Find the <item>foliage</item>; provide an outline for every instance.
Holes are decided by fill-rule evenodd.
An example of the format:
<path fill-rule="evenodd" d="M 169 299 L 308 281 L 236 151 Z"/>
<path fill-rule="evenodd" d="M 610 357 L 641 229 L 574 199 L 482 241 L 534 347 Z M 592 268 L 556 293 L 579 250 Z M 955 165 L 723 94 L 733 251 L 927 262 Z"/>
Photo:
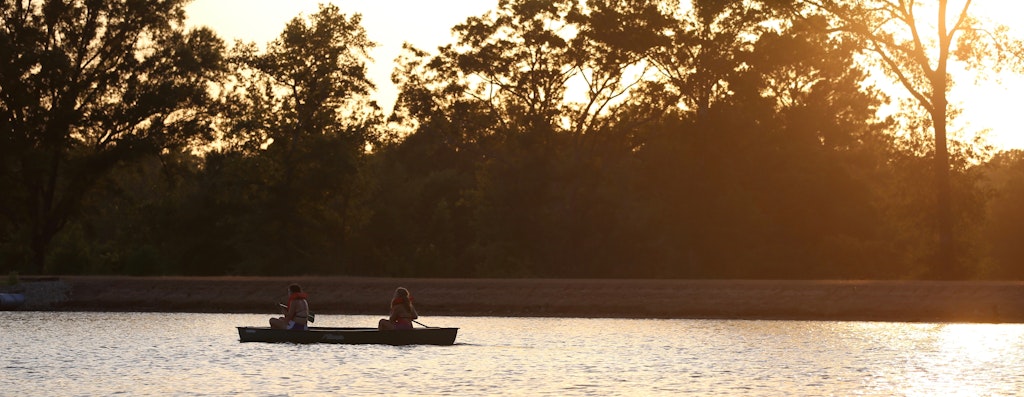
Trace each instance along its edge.
<path fill-rule="evenodd" d="M 1024 233 L 1024 198 L 1024 152 L 1017 150 L 999 154 L 977 170 L 982 174 L 991 197 L 985 206 L 985 221 L 980 241 L 986 242 L 987 256 L 990 261 L 985 277 L 1005 279 L 1021 279 L 1024 275 L 1024 268 L 1020 267 L 1024 260 L 1024 248 L 1020 243 L 1019 237 Z"/>
<path fill-rule="evenodd" d="M 502 0 L 495 10 L 453 27 L 454 41 L 434 54 L 406 45 L 392 79 L 402 90 L 388 124 L 370 96 L 374 88 L 365 73 L 371 43 L 358 15 L 345 15 L 331 4 L 292 20 L 277 39 L 261 49 L 252 43 L 237 43 L 229 51 L 207 36 L 209 64 L 181 77 L 168 71 L 168 88 L 188 81 L 203 89 L 155 128 L 156 114 L 130 127 L 118 147 L 145 141 L 150 149 L 118 157 L 92 176 L 48 245 L 45 271 L 64 274 L 203 275 L 269 275 L 336 274 L 403 277 L 889 278 L 935 278 L 939 212 L 932 116 L 911 105 L 894 118 L 878 119 L 878 108 L 892 101 L 869 83 L 870 73 L 860 61 L 866 41 L 832 30 L 833 16 L 804 9 L 810 2 L 698 0 L 689 7 L 666 1 L 617 0 Z M 1024 181 L 1019 153 L 1002 153 L 986 163 L 969 143 L 949 142 L 950 215 L 965 273 L 992 278 L 1019 278 L 1020 191 Z M 20 157 L 42 153 L 6 145 L 22 136 L 8 134 L 3 149 L 3 204 L 21 205 L 34 191 L 19 183 Z M 33 229 L 15 220 L 29 212 L 10 211 L 0 230 L 0 264 L 13 269 L 25 256 Z M 76 155 L 84 150 L 84 115 L 56 147 Z M 108 96 L 127 95 L 148 85 L 130 72 L 112 81 Z M 145 111 L 144 102 L 129 100 L 104 106 Z M 165 33 L 180 32 L 173 22 Z"/>
<path fill-rule="evenodd" d="M 969 69 L 983 66 L 998 70 L 1008 66 L 1024 70 L 1008 36 L 1006 27 L 996 26 L 990 28 L 970 13 L 971 1 L 956 3 L 944 0 L 938 2 L 881 0 L 862 1 L 834 0 L 801 0 L 792 3 L 792 12 L 799 15 L 828 19 L 831 29 L 840 32 L 859 44 L 892 80 L 901 85 L 930 116 L 934 133 L 935 191 L 937 251 L 931 262 L 931 278 L 961 278 L 969 276 L 970 271 L 960 243 L 964 238 L 955 236 L 956 226 L 955 202 L 950 171 L 951 165 L 947 126 L 952 116 L 948 94 L 954 82 L 948 73 L 951 63 L 958 61 Z"/>
<path fill-rule="evenodd" d="M 184 32 L 184 0 L 147 1 L 106 1 L 37 2 L 27 1 L 4 2 L 0 12 L 5 27 L 0 32 L 0 53 L 6 54 L 0 61 L 0 132 L 4 143 L 0 152 L 0 185 L 6 193 L 2 202 L 5 237 L 30 247 L 33 257 L 18 268 L 43 273 L 46 255 L 55 236 L 80 213 L 80 203 L 97 181 L 121 162 L 132 162 L 139 157 L 178 152 L 206 138 L 207 83 L 216 75 L 222 55 L 222 42 L 208 29 Z"/>
<path fill-rule="evenodd" d="M 226 87 L 228 104 L 223 127 L 228 148 L 224 153 L 210 158 L 205 172 L 216 178 L 239 178 L 249 186 L 231 194 L 229 206 L 246 208 L 245 212 L 237 214 L 237 229 L 227 229 L 236 240 L 231 251 L 243 259 L 236 271 L 243 273 L 329 272 L 344 257 L 346 239 L 363 221 L 356 204 L 365 197 L 364 182 L 360 175 L 368 148 L 378 144 L 380 113 L 368 98 L 372 84 L 365 78 L 368 52 L 374 45 L 366 36 L 358 15 L 347 17 L 336 6 L 326 5 L 307 18 L 298 17 L 289 22 L 280 36 L 268 45 L 265 52 L 257 53 L 252 45 L 240 45 L 232 56 L 235 81 Z M 232 171 L 233 161 L 240 161 L 242 168 Z"/>

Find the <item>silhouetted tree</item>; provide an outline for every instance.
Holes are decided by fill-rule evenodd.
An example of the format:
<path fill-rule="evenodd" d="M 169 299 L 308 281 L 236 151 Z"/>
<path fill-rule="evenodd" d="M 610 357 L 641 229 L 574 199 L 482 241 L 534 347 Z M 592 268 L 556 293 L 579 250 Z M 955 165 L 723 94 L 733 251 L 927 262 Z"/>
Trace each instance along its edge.
<path fill-rule="evenodd" d="M 417 131 L 402 143 L 401 153 L 435 153 L 454 160 L 405 167 L 407 177 L 452 177 L 461 191 L 445 200 L 470 218 L 475 233 L 463 260 L 475 262 L 482 273 L 512 275 L 585 272 L 593 253 L 580 244 L 592 244 L 581 230 L 593 230 L 591 222 L 605 219 L 591 213 L 592 191 L 613 162 L 599 160 L 599 153 L 613 138 L 605 134 L 607 118 L 616 111 L 613 105 L 640 78 L 627 70 L 640 59 L 639 50 L 632 53 L 592 40 L 603 31 L 590 25 L 593 21 L 577 1 L 502 1 L 495 12 L 471 18 L 454 29 L 458 42 L 440 49 L 440 54 L 427 62 L 424 53 L 413 54 L 404 73 L 399 75 L 402 91 L 397 114 L 414 118 Z M 595 6 L 607 14 L 602 27 L 611 26 L 614 15 L 627 15 L 606 5 Z M 413 245 L 443 247 L 429 238 L 414 240 Z M 568 97 L 571 87 L 582 88 Z M 413 156 L 395 161 L 414 161 Z"/>
<path fill-rule="evenodd" d="M 379 140 L 380 111 L 368 96 L 374 85 L 365 77 L 368 52 L 375 44 L 368 39 L 359 15 L 345 16 L 335 5 L 321 5 L 318 12 L 307 17 L 297 17 L 288 23 L 281 35 L 260 54 L 253 45 L 240 45 L 233 56 L 237 66 L 234 83 L 226 85 L 229 109 L 223 128 L 228 148 L 255 158 L 249 162 L 254 183 L 249 217 L 238 248 L 251 262 L 245 271 L 295 272 L 302 271 L 330 272 L 341 268 L 346 237 L 363 222 L 355 204 L 364 196 L 360 172 L 368 152 Z"/>
<path fill-rule="evenodd" d="M 78 214 L 84 196 L 112 167 L 147 156 L 184 151 L 208 139 L 206 108 L 209 98 L 207 87 L 219 69 L 223 48 L 222 42 L 208 29 L 184 31 L 184 0 L 137 1 L 115 0 L 107 1 L 4 1 L 0 7 L 3 28 L 0 32 L 0 176 L 4 233 L 0 238 L 15 246 L 30 246 L 29 272 L 48 272 L 46 256 L 54 237 Z"/>
<path fill-rule="evenodd" d="M 1006 27 L 987 26 L 970 14 L 971 0 L 963 2 L 950 9 L 950 1 L 927 2 L 918 0 L 903 1 L 887 0 L 858 1 L 836 0 L 801 0 L 794 2 L 796 13 L 823 14 L 829 18 L 832 29 L 843 33 L 860 42 L 867 53 L 874 55 L 875 63 L 907 91 L 929 114 L 934 134 L 934 150 L 937 216 L 938 249 L 934 255 L 931 277 L 947 279 L 965 278 L 971 276 L 961 254 L 957 249 L 953 196 L 950 178 L 950 157 L 947 128 L 951 116 L 948 94 L 953 82 L 949 74 L 951 62 L 959 61 L 969 68 L 1000 68 L 1020 61 L 1014 57 L 1011 49 L 1020 48 L 1020 43 L 1013 44 L 1006 34 Z"/>
<path fill-rule="evenodd" d="M 1024 247 L 1021 243 L 1020 236 L 1024 235 L 1024 171 L 1024 153 L 1020 149 L 998 154 L 978 169 L 984 176 L 988 188 L 992 196 L 986 204 L 985 225 L 980 240 L 986 242 L 990 262 L 989 267 L 984 275 L 991 278 L 1024 280 Z"/>

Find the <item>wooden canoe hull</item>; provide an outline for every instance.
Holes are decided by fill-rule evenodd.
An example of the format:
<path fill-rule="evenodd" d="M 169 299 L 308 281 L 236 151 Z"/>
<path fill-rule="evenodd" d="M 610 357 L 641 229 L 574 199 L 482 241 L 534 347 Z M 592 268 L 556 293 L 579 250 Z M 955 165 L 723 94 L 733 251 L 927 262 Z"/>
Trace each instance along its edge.
<path fill-rule="evenodd" d="M 307 331 L 297 331 L 277 329 L 266 327 L 237 327 L 241 342 L 297 343 L 368 344 L 404 345 L 453 345 L 459 328 L 418 328 L 410 330 L 388 330 L 384 331 L 373 328 L 342 328 L 312 327 Z"/>

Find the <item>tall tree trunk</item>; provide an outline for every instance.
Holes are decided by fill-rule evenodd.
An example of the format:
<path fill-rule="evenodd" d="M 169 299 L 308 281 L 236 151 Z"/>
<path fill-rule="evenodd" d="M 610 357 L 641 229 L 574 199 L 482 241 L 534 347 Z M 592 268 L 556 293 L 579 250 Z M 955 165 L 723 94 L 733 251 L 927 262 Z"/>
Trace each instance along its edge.
<path fill-rule="evenodd" d="M 932 263 L 932 277 L 943 279 L 960 279 L 967 276 L 960 265 L 953 228 L 953 215 L 951 195 L 950 166 L 950 159 L 947 141 L 947 89 L 949 83 L 947 73 L 950 50 L 953 36 L 947 28 L 946 12 L 949 0 L 940 0 L 938 19 L 939 54 L 937 65 L 931 76 L 932 117 L 935 135 L 935 172 L 938 238 L 938 247 L 935 259 Z"/>
<path fill-rule="evenodd" d="M 43 181 L 32 187 L 33 195 L 31 208 L 33 212 L 31 220 L 31 238 L 30 242 L 32 269 L 37 274 L 46 274 L 46 258 L 51 243 L 54 237 L 59 230 L 57 219 L 64 215 L 58 213 L 58 207 L 55 203 L 57 194 L 59 173 L 62 157 L 60 150 L 52 150 L 42 177 Z"/>
<path fill-rule="evenodd" d="M 937 94 L 936 106 L 935 114 L 933 115 L 935 136 L 935 175 L 937 206 L 938 248 L 935 259 L 932 264 L 932 277 L 943 279 L 958 279 L 966 276 L 959 263 L 953 229 L 953 216 L 951 195 L 950 164 L 947 142 L 945 99 L 944 94 Z"/>
<path fill-rule="evenodd" d="M 47 251 L 50 239 L 45 236 L 42 232 L 38 231 L 33 233 L 31 241 L 31 263 L 33 271 L 37 274 L 46 274 L 45 264 Z"/>

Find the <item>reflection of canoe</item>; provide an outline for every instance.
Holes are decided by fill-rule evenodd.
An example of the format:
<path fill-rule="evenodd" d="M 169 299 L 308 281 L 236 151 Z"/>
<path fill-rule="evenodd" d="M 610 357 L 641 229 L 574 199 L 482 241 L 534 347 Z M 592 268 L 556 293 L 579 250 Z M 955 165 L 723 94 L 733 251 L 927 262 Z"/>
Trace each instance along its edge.
<path fill-rule="evenodd" d="M 413 345 L 453 345 L 459 328 L 418 328 L 410 330 L 387 330 L 383 331 L 376 328 L 342 328 L 312 327 L 307 331 L 299 331 L 276 329 L 272 329 L 268 327 L 237 327 L 241 342 L 276 342 L 309 343 L 360 344 Z"/>
<path fill-rule="evenodd" d="M 0 293 L 0 309 L 12 309 L 16 308 L 20 306 L 25 303 L 25 298 L 24 294 L 16 293 Z"/>

